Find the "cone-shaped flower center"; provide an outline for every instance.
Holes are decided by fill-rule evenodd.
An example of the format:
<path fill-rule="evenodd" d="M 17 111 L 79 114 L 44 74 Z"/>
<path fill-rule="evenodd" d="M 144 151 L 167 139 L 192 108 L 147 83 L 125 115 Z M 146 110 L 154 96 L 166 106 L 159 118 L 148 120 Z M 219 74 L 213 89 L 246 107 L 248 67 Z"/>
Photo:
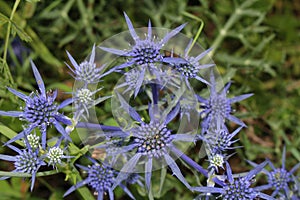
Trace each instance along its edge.
<path fill-rule="evenodd" d="M 91 64 L 90 62 L 84 61 L 76 69 L 76 76 L 78 80 L 87 82 L 88 83 L 93 83 L 98 81 L 99 77 L 99 70 L 97 70 L 96 65 L 95 63 Z"/>
<path fill-rule="evenodd" d="M 197 67 L 199 65 L 198 62 L 199 61 L 196 61 L 194 57 L 190 57 L 187 59 L 187 63 L 179 63 L 179 64 L 175 66 L 175 69 L 179 72 L 184 76 L 189 78 L 193 78 L 196 77 L 199 70 Z"/>
<path fill-rule="evenodd" d="M 230 148 L 230 147 L 232 143 L 231 138 L 232 140 L 231 134 L 230 134 L 226 131 L 222 129 L 223 130 L 215 130 L 211 132 L 210 130 L 209 133 L 206 137 L 208 142 L 212 147 L 213 154 L 217 153 L 221 153 Z"/>
<path fill-rule="evenodd" d="M 40 138 L 40 137 L 34 134 L 29 134 L 27 137 L 29 143 L 32 148 L 35 149 L 39 147 L 40 141 L 39 142 Z M 24 142 L 26 145 L 25 141 Z"/>
<path fill-rule="evenodd" d="M 61 161 L 63 154 L 63 150 L 58 147 L 53 147 L 51 148 L 50 149 L 48 153 L 49 163 L 49 164 L 53 164 L 54 165 L 58 163 L 61 163 Z"/>
<path fill-rule="evenodd" d="M 211 168 L 212 167 L 216 168 L 220 167 L 223 168 L 224 161 L 224 157 L 220 154 L 217 154 L 213 155 L 209 160 Z"/>
<path fill-rule="evenodd" d="M 29 150 L 24 150 L 23 149 L 22 154 L 16 156 L 16 160 L 14 164 L 17 172 L 21 172 L 25 173 L 34 174 L 37 170 L 40 164 L 41 164 L 41 160 L 38 157 L 38 156 L 37 152 Z"/>
<path fill-rule="evenodd" d="M 292 181 L 290 173 L 284 169 L 280 168 L 278 168 L 271 172 L 270 171 L 269 179 L 269 183 L 271 183 L 273 187 L 274 187 L 279 190 L 282 189 L 283 189 L 288 186 L 288 182 L 290 182 Z"/>
<path fill-rule="evenodd" d="M 137 84 L 138 79 L 140 74 L 137 70 L 133 69 L 125 74 L 125 78 L 126 82 L 130 89 L 131 88 L 135 88 Z"/>
<path fill-rule="evenodd" d="M 143 124 L 139 127 L 137 131 L 139 132 L 137 137 L 135 140 L 136 143 L 138 143 L 138 148 L 137 152 L 140 153 L 150 156 L 159 157 L 163 154 L 162 153 L 166 151 L 166 147 L 169 146 L 172 140 L 171 135 L 171 131 L 167 129 L 165 125 L 162 125 L 158 123 L 152 123 L 152 122 L 149 124 Z"/>
<path fill-rule="evenodd" d="M 138 41 L 138 43 L 134 46 L 133 50 L 130 54 L 130 56 L 132 56 L 135 62 L 135 64 L 140 65 L 149 64 L 157 62 L 160 60 L 160 48 L 156 47 L 155 43 L 152 42 L 147 40 L 143 40 L 145 41 Z"/>
<path fill-rule="evenodd" d="M 235 179 L 233 183 L 229 184 L 225 187 L 225 193 L 223 197 L 223 200 L 252 200 L 256 198 L 258 194 L 257 193 L 253 188 L 250 188 L 251 182 L 242 178 L 240 178 L 236 180 Z"/>
<path fill-rule="evenodd" d="M 31 98 L 30 98 L 26 101 L 26 105 L 24 111 L 24 115 L 23 117 L 29 122 L 34 124 L 41 125 L 45 123 L 48 125 L 54 121 L 54 117 L 57 113 L 57 107 L 54 103 L 54 99 L 50 97 L 46 98 L 40 95 L 35 95 Z"/>
<path fill-rule="evenodd" d="M 88 89 L 83 88 L 83 89 L 78 90 L 76 94 L 76 95 L 78 99 L 79 103 L 86 105 L 90 105 L 93 100 L 92 97 L 92 92 Z"/>
<path fill-rule="evenodd" d="M 231 106 L 230 104 L 226 98 L 223 98 L 218 95 L 214 98 L 211 98 L 208 107 L 209 107 L 211 111 L 211 115 L 214 116 L 220 116 L 224 118 L 227 118 L 231 111 Z"/>
<path fill-rule="evenodd" d="M 95 164 L 91 166 L 88 172 L 89 185 L 98 192 L 101 191 L 105 191 L 112 187 L 113 184 L 115 179 L 116 173 L 112 168 L 104 166 L 97 164 Z"/>

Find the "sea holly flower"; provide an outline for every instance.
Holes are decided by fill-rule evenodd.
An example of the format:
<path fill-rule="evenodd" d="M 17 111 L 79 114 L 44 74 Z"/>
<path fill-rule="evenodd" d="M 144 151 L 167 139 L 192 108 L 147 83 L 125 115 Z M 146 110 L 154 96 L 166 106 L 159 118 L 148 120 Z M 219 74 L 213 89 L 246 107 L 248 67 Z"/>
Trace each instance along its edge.
<path fill-rule="evenodd" d="M 291 186 L 293 187 L 294 184 L 297 184 L 294 177 L 296 177 L 292 174 L 300 167 L 300 163 L 296 164 L 289 172 L 285 167 L 286 153 L 286 147 L 283 148 L 282 157 L 282 164 L 281 168 L 276 168 L 272 162 L 268 160 L 269 166 L 271 167 L 271 171 L 266 170 L 268 169 L 263 169 L 262 173 L 265 173 L 268 177 L 268 184 L 259 187 L 260 191 L 261 190 L 273 189 L 272 197 L 283 196 L 286 198 L 291 198 L 292 190 L 295 189 L 290 187 Z M 258 165 L 250 161 L 248 161 L 251 165 L 256 166 Z"/>
<path fill-rule="evenodd" d="M 198 75 L 200 70 L 210 68 L 216 65 L 214 64 L 200 64 L 200 60 L 206 56 L 213 49 L 208 49 L 202 52 L 202 53 L 195 57 L 193 56 L 189 56 L 188 54 L 192 44 L 192 39 L 187 46 L 184 51 L 184 55 L 183 56 L 175 57 L 173 56 L 173 52 L 171 53 L 171 57 L 165 57 L 163 58 L 163 62 L 165 62 L 171 65 L 175 70 L 181 74 L 187 85 L 187 86 L 191 87 L 188 80 L 192 78 L 194 78 L 208 85 L 209 85 L 209 82 L 208 82 L 204 79 Z"/>
<path fill-rule="evenodd" d="M 86 86 L 88 84 L 93 84 L 98 83 L 103 76 L 106 75 L 101 73 L 105 65 L 100 66 L 102 67 L 97 67 L 95 61 L 96 50 L 95 49 L 95 45 L 94 45 L 90 56 L 89 61 L 84 61 L 81 63 L 79 65 L 68 51 L 67 54 L 71 62 L 75 69 L 74 69 L 69 65 L 66 62 L 66 64 L 71 71 L 72 73 L 71 75 L 75 80 L 84 82 Z"/>
<path fill-rule="evenodd" d="M 131 21 L 125 12 L 124 14 L 125 18 L 130 33 L 135 43 L 130 50 L 122 50 L 104 47 L 100 47 L 101 49 L 106 51 L 120 56 L 124 56 L 129 58 L 129 61 L 117 67 L 116 69 L 120 69 L 134 65 L 143 66 L 147 66 L 154 67 L 153 63 L 161 62 L 163 57 L 160 51 L 165 44 L 173 37 L 177 34 L 184 28 L 185 24 L 181 25 L 165 35 L 163 39 L 159 40 L 158 38 L 153 37 L 152 32 L 151 22 L 149 20 L 148 27 L 148 32 L 145 39 L 141 39 L 136 32 L 133 26 Z"/>
<path fill-rule="evenodd" d="M 33 150 L 34 149 L 38 149 L 36 148 L 40 147 L 40 137 L 35 134 L 34 134 L 30 133 L 32 134 L 27 135 L 27 139 L 29 143 Z M 26 140 L 24 140 L 24 144 L 26 145 Z"/>
<path fill-rule="evenodd" d="M 127 145 L 121 146 L 122 150 L 118 150 L 118 154 L 115 156 L 120 156 L 120 152 L 124 153 L 125 152 L 130 156 L 127 161 L 123 164 L 119 174 L 116 179 L 113 188 L 128 177 L 128 174 L 133 173 L 140 169 L 140 167 L 145 169 L 145 181 L 147 189 L 150 190 L 152 171 L 155 167 L 164 167 L 165 164 L 170 167 L 173 173 L 185 186 L 189 188 L 191 187 L 185 179 L 175 161 L 171 156 L 171 154 L 180 157 L 183 153 L 176 146 L 176 142 L 194 142 L 196 136 L 191 132 L 172 134 L 172 131 L 167 127 L 168 123 L 174 119 L 177 116 L 180 109 L 178 105 L 169 110 L 168 113 L 160 113 L 159 108 L 154 104 L 149 104 L 148 109 L 148 113 L 150 118 L 150 122 L 144 122 L 139 114 L 119 95 L 119 97 L 122 106 L 135 121 L 129 129 L 124 130 L 129 136 L 127 141 L 131 141 Z M 112 159 L 116 159 L 114 156 Z M 124 160 L 123 158 L 118 160 Z"/>
<path fill-rule="evenodd" d="M 134 68 L 129 71 L 125 73 L 124 74 L 124 83 L 121 84 L 116 87 L 116 89 L 124 87 L 127 88 L 121 93 L 126 94 L 124 93 L 135 91 L 138 85 L 139 89 L 143 83 L 145 84 L 146 79 L 139 79 L 141 71 L 135 68 Z M 143 74 L 143 78 L 145 75 L 146 74 Z"/>
<path fill-rule="evenodd" d="M 33 129 L 38 128 L 40 129 L 42 136 L 42 146 L 44 150 L 46 146 L 46 140 L 47 126 L 54 125 L 56 129 L 60 132 L 64 139 L 71 140 L 69 136 L 68 136 L 60 122 L 67 125 L 71 125 L 71 121 L 67 117 L 57 111 L 62 107 L 54 103 L 57 95 L 57 91 L 46 92 L 44 83 L 40 74 L 34 63 L 31 61 L 32 68 L 39 90 L 40 91 L 33 92 L 28 96 L 18 91 L 8 87 L 8 90 L 20 98 L 25 101 L 25 105 L 22 111 L 0 111 L 0 115 L 4 116 L 19 117 L 20 119 L 28 122 L 27 128 L 11 139 L 5 145 L 9 144 L 24 137 L 30 133 Z"/>
<path fill-rule="evenodd" d="M 93 164 L 91 166 L 85 167 L 87 166 L 77 165 L 77 166 L 83 170 L 87 172 L 87 178 L 68 189 L 64 195 L 64 197 L 68 195 L 74 191 L 78 188 L 84 186 L 84 185 L 88 185 L 94 190 L 98 200 L 102 200 L 104 195 L 108 194 L 110 200 L 114 200 L 114 194 L 113 192 L 114 188 L 112 187 L 115 182 L 115 179 L 118 173 L 117 171 L 116 171 L 112 168 L 111 167 L 104 164 L 100 164 L 95 160 L 91 158 L 90 159 Z M 134 197 L 127 187 L 121 183 L 118 183 L 118 184 L 131 199 L 135 199 Z"/>
<path fill-rule="evenodd" d="M 62 157 L 63 159 L 63 150 L 61 148 L 57 147 L 51 147 L 48 152 L 47 156 L 49 159 L 49 165 L 53 165 L 53 166 L 57 164 L 60 164 L 61 162 Z"/>
<path fill-rule="evenodd" d="M 139 75 L 137 81 L 137 86 L 135 90 L 135 96 L 136 96 L 141 86 L 142 81 L 144 77 L 146 70 L 149 70 L 150 73 L 155 75 L 157 78 L 160 76 L 159 71 L 156 66 L 156 64 L 161 63 L 163 58 L 161 51 L 163 46 L 173 37 L 177 34 L 184 28 L 185 24 L 178 27 L 168 33 L 160 40 L 152 35 L 152 29 L 150 20 L 148 26 L 148 31 L 145 39 L 139 37 L 134 28 L 131 21 L 125 12 L 124 13 L 125 19 L 129 29 L 130 34 L 134 41 L 134 43 L 130 49 L 125 50 L 121 50 L 112 48 L 104 47 L 99 48 L 103 50 L 111 53 L 116 55 L 128 58 L 128 61 L 120 65 L 115 67 L 109 71 L 119 70 L 124 68 L 133 66 L 138 68 Z"/>
<path fill-rule="evenodd" d="M 210 78 L 210 97 L 207 99 L 202 98 L 201 96 L 197 95 L 197 97 L 201 105 L 201 109 L 200 114 L 203 118 L 202 125 L 202 133 L 206 132 L 210 127 L 215 126 L 218 119 L 219 117 L 223 120 L 227 119 L 241 126 L 245 127 L 246 125 L 241 120 L 236 117 L 232 115 L 232 109 L 231 104 L 241 101 L 253 95 L 252 93 L 238 96 L 230 98 L 227 97 L 227 93 L 231 84 L 230 82 L 226 84 L 222 91 L 218 92 L 216 86 L 217 85 L 213 71 L 211 71 Z"/>
<path fill-rule="evenodd" d="M 55 167 L 57 170 L 57 166 L 62 164 L 62 160 L 64 159 L 68 159 L 73 157 L 74 156 L 69 156 L 64 154 L 65 150 L 66 152 L 66 146 L 65 148 L 61 148 L 60 146 L 61 140 L 59 140 L 54 146 L 50 147 L 49 148 L 46 154 L 42 156 L 44 159 L 48 164 L 49 165 L 47 166 L 52 165 L 54 169 Z"/>
<path fill-rule="evenodd" d="M 37 172 L 41 166 L 45 165 L 45 163 L 41 157 L 39 155 L 39 148 L 33 149 L 30 145 L 27 139 L 25 139 L 26 143 L 26 148 L 22 150 L 16 147 L 9 144 L 7 146 L 18 154 L 18 155 L 13 156 L 0 154 L 0 159 L 3 160 L 14 162 L 15 169 L 11 172 L 16 172 L 27 173 L 32 175 L 31 186 L 31 192 L 33 189 Z M 7 177 L 2 177 L 1 180 L 9 178 Z"/>
<path fill-rule="evenodd" d="M 239 140 L 232 140 L 239 132 L 243 127 L 241 126 L 231 133 L 229 133 L 228 129 L 224 123 L 222 123 L 222 119 L 219 116 L 217 119 L 216 126 L 209 129 L 204 133 L 198 135 L 198 138 L 205 142 L 206 146 L 209 146 L 209 154 L 222 154 L 226 152 L 228 150 L 238 148 L 231 145 Z"/>
<path fill-rule="evenodd" d="M 76 88 L 74 92 L 72 92 L 72 98 L 67 99 L 61 103 L 61 106 L 64 107 L 70 104 L 73 104 L 74 108 L 74 114 L 73 119 L 76 124 L 80 119 L 80 117 L 82 117 L 86 120 L 89 116 L 89 109 L 106 100 L 110 98 L 110 96 L 98 97 L 100 98 L 94 99 L 94 95 L 98 92 L 104 88 L 99 88 L 95 90 L 94 91 L 88 88 L 84 87 L 82 88 Z"/>
<path fill-rule="evenodd" d="M 264 162 L 258 165 L 252 170 L 245 175 L 243 176 L 238 176 L 238 178 L 234 178 L 230 166 L 228 162 L 226 162 L 226 171 L 227 173 L 226 180 L 223 182 L 222 187 L 193 187 L 192 189 L 195 191 L 207 194 L 207 195 L 214 194 L 220 194 L 220 197 L 224 200 L 253 200 L 258 198 L 262 199 L 271 200 L 275 200 L 274 198 L 268 195 L 261 192 L 254 187 L 251 187 L 252 184 L 254 180 L 255 175 L 256 175 L 266 166 L 267 162 L 267 161 Z"/>

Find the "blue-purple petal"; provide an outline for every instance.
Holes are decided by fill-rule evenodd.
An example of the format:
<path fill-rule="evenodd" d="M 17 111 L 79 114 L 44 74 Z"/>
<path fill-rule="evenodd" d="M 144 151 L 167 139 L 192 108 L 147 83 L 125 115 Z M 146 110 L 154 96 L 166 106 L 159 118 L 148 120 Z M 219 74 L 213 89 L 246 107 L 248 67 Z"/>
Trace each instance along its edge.
<path fill-rule="evenodd" d="M 139 38 L 135 31 L 131 21 L 125 12 L 124 13 L 125 19 L 129 30 L 132 37 L 135 41 L 139 40 Z"/>
<path fill-rule="evenodd" d="M 115 180 L 115 182 L 112 187 L 112 189 L 116 188 L 120 183 L 128 177 L 128 173 L 132 173 L 135 168 L 136 165 L 142 155 L 140 154 L 135 154 L 122 168 L 119 173 Z"/>
<path fill-rule="evenodd" d="M 203 193 L 218 193 L 222 194 L 224 193 L 224 189 L 223 188 L 211 187 L 192 187 L 191 190 Z"/>
<path fill-rule="evenodd" d="M 42 96 L 46 98 L 46 92 L 44 83 L 42 78 L 37 68 L 33 62 L 34 61 L 29 61 L 31 62 L 31 66 L 36 80 L 38 87 L 42 95 Z"/>
<path fill-rule="evenodd" d="M 164 154 L 164 158 L 166 162 L 171 169 L 173 173 L 186 187 L 190 189 L 191 187 L 186 180 L 182 174 L 178 166 L 172 158 L 168 154 Z"/>
<path fill-rule="evenodd" d="M 77 189 L 81 187 L 82 187 L 82 186 L 87 184 L 87 179 L 84 180 L 79 182 L 75 185 L 74 185 L 67 190 L 64 194 L 63 197 L 67 196 L 68 195 Z"/>
<path fill-rule="evenodd" d="M 16 161 L 16 157 L 14 156 L 12 156 L 0 154 L 0 159 L 3 160 L 9 161 L 13 162 Z"/>
<path fill-rule="evenodd" d="M 0 111 L 0 116 L 4 116 L 15 117 L 21 117 L 23 114 L 23 112 L 17 111 Z"/>
<path fill-rule="evenodd" d="M 25 101 L 28 97 L 28 96 L 12 88 L 8 87 L 7 88 L 10 92 L 14 94 Z"/>
<path fill-rule="evenodd" d="M 160 43 L 162 45 L 163 45 L 169 41 L 167 40 L 169 40 L 177 34 L 185 27 L 187 23 L 185 23 L 181 25 L 174 29 L 170 32 L 166 34 L 166 35 L 162 40 Z"/>
<path fill-rule="evenodd" d="M 145 166 L 145 180 L 146 186 L 148 191 L 150 191 L 151 185 L 152 169 L 152 158 L 150 158 L 146 161 Z"/>

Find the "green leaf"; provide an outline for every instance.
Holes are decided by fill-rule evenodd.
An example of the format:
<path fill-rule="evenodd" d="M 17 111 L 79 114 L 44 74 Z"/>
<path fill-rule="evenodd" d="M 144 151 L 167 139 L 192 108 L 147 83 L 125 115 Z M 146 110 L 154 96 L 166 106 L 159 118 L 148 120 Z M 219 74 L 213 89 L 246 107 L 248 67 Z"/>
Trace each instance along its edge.
<path fill-rule="evenodd" d="M 12 28 L 11 26 L 12 32 L 16 32 L 18 36 L 19 36 L 21 40 L 28 42 L 31 42 L 32 40 L 32 39 L 21 27 L 16 24 L 17 23 L 12 22 Z"/>
<path fill-rule="evenodd" d="M 4 24 L 9 22 L 10 21 L 8 17 L 7 17 L 1 13 L 0 14 L 0 26 L 4 25 Z"/>
<path fill-rule="evenodd" d="M 40 0 L 26 0 L 27 2 L 34 3 L 40 2 Z"/>
<path fill-rule="evenodd" d="M 64 193 L 60 190 L 57 191 L 57 190 L 53 192 L 52 191 L 51 197 L 50 195 L 49 200 L 63 200 L 63 195 Z"/>
<path fill-rule="evenodd" d="M 15 177 L 31 177 L 32 175 L 28 173 L 14 172 L 12 172 L 0 171 L 0 176 Z M 56 174 L 59 172 L 55 170 L 50 170 L 52 171 L 38 172 L 36 175 L 36 177 L 45 176 L 54 175 L 52 174 Z"/>
<path fill-rule="evenodd" d="M 162 168 L 161 170 L 160 185 L 159 191 L 158 191 L 157 195 L 160 199 L 162 191 L 164 184 L 165 179 L 167 174 L 167 169 L 166 168 Z"/>
<path fill-rule="evenodd" d="M 59 89 L 65 92 L 72 92 L 72 88 L 64 83 L 56 83 L 58 82 L 51 84 L 46 87 L 48 88 L 55 89 Z"/>
<path fill-rule="evenodd" d="M 11 139 L 17 135 L 19 133 L 17 133 L 6 126 L 4 125 L 0 125 L 0 133 L 1 133 L 10 139 Z M 15 141 L 16 143 L 22 146 L 24 146 L 24 143 L 18 140 L 19 141 Z"/>
<path fill-rule="evenodd" d="M 0 181 L 0 183 L 1 193 L 2 199 L 4 195 L 5 196 L 12 198 L 21 198 L 21 194 L 20 192 L 16 192 L 16 190 L 7 182 L 9 181 L 4 180 Z M 18 189 L 17 191 L 19 191 Z"/>

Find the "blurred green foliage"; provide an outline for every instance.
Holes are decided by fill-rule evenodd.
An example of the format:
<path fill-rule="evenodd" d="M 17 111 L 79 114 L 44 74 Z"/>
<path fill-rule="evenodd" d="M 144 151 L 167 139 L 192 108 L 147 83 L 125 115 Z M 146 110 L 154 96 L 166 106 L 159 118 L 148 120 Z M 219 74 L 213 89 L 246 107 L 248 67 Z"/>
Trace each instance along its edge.
<path fill-rule="evenodd" d="M 286 164 L 288 168 L 300 161 L 300 56 L 300 2 L 296 0 L 235 0 L 231 1 L 207 0 L 167 0 L 163 1 L 153 0 L 146 1 L 122 0 L 103 1 L 91 0 L 54 0 L 50 1 L 0 0 L 0 39 L 1 43 L 0 54 L 0 110 L 17 110 L 21 105 L 21 101 L 6 91 L 6 85 L 26 91 L 32 91 L 35 83 L 29 65 L 30 58 L 36 62 L 48 88 L 58 88 L 63 92 L 71 91 L 73 82 L 64 63 L 68 61 L 65 51 L 69 51 L 78 62 L 82 61 L 89 53 L 93 44 L 97 44 L 115 34 L 127 30 L 123 14 L 124 10 L 134 22 L 135 27 L 145 27 L 150 17 L 153 26 L 160 27 L 173 28 L 182 23 L 189 22 L 183 32 L 190 37 L 194 37 L 198 31 L 199 23 L 195 18 L 201 19 L 205 25 L 198 41 L 204 48 L 213 47 L 211 55 L 226 82 L 231 79 L 234 81 L 229 95 L 233 96 L 253 91 L 254 96 L 236 106 L 240 117 L 245 121 L 248 127 L 238 135 L 243 148 L 237 150 L 238 154 L 230 160 L 234 163 L 242 162 L 238 165 L 234 165 L 233 170 L 239 172 L 249 168 L 243 159 L 248 159 L 258 162 L 267 157 L 276 162 L 280 163 L 282 145 L 286 144 L 288 155 Z M 28 191 L 28 186 L 16 182 L 21 180 L 13 178 L 10 186 L 4 181 L 0 181 L 1 187 L 0 196 L 6 195 L 8 199 L 61 199 L 63 193 L 62 188 L 69 188 L 67 182 L 63 182 L 57 185 L 51 185 L 52 179 L 45 181 L 45 177 L 38 179 L 38 185 L 31 195 Z M 171 176 L 166 179 L 164 190 L 154 195 L 161 195 L 161 199 L 191 199 L 194 195 L 188 191 Z M 20 131 L 22 127 L 20 122 L 16 119 L 1 117 L 1 130 L 5 129 L 2 125 L 9 127 L 15 131 Z M 105 112 L 109 109 L 110 104 L 105 104 L 103 109 L 96 110 L 102 117 L 101 121 L 112 121 Z M 131 188 L 137 199 L 148 199 L 142 196 L 144 192 Z M 195 185 L 197 182 L 194 175 L 186 172 L 187 179 Z M 122 194 L 121 190 L 116 190 L 117 199 L 121 198 Z M 2 132 L 0 136 L 1 142 L 8 140 Z M 104 87 L 111 88 L 111 84 L 103 81 Z M 74 199 L 79 198 L 74 194 L 67 199 Z M 1 168 L 7 167 L 7 163 L 1 163 Z M 189 154 L 196 159 L 197 155 Z M 18 49 L 24 53 L 19 54 Z M 1 147 L 1 152 L 6 150 Z M 65 97 L 59 97 L 60 101 Z M 16 193 L 11 191 L 21 191 Z"/>

